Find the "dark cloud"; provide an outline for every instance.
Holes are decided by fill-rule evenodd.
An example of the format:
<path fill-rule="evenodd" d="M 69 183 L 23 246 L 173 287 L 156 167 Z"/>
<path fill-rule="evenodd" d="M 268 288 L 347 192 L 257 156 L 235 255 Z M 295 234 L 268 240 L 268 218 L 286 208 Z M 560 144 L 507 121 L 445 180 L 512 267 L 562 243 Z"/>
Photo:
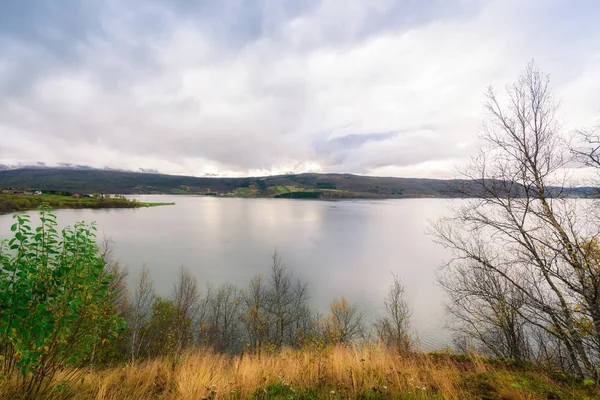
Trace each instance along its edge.
<path fill-rule="evenodd" d="M 318 153 L 326 154 L 332 151 L 350 149 L 354 149 L 360 147 L 367 142 L 387 140 L 397 137 L 401 132 L 384 132 L 382 133 L 360 134 L 352 134 L 328 140 L 323 143 L 317 143 L 315 147 Z"/>
<path fill-rule="evenodd" d="M 317 140 L 314 145 L 315 150 L 317 155 L 327 160 L 329 165 L 333 167 L 342 165 L 343 166 L 348 163 L 348 157 L 355 157 L 355 152 L 360 150 L 364 145 L 370 142 L 388 141 L 398 136 L 401 132 L 380 132 L 382 133 L 359 134 L 351 134 L 331 139 L 321 140 Z"/>

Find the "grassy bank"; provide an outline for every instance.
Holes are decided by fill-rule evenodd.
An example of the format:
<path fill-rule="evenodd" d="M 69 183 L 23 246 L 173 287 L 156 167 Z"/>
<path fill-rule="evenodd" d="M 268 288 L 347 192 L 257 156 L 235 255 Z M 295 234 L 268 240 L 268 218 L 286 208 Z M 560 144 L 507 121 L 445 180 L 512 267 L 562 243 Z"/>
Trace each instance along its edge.
<path fill-rule="evenodd" d="M 82 371 L 81 378 L 69 386 L 60 386 L 56 398 L 112 400 L 189 399 L 374 399 L 396 398 L 401 399 L 591 399 L 600 397 L 600 392 L 592 385 L 586 386 L 559 374 L 550 373 L 531 365 L 519 365 L 488 360 L 476 357 L 454 356 L 443 354 L 416 354 L 401 356 L 379 347 L 357 349 L 342 347 L 333 347 L 328 349 L 284 351 L 271 355 L 246 355 L 233 357 L 215 354 L 207 350 L 201 350 L 187 355 L 175 363 L 166 358 L 143 362 L 135 366 L 128 365 L 104 369 L 89 369 Z M 0 385 L 0 398 L 19 398 L 11 389 L 11 382 L 6 382 Z"/>
<path fill-rule="evenodd" d="M 33 195 L 0 193 L 0 214 L 12 213 L 13 212 L 33 210 L 46 203 L 54 209 L 76 209 L 91 208 L 95 209 L 104 208 L 134 208 L 167 205 L 171 205 L 175 203 L 159 203 L 139 202 L 121 197 L 115 198 L 100 198 L 84 197 L 76 198 L 71 196 L 49 195 Z"/>

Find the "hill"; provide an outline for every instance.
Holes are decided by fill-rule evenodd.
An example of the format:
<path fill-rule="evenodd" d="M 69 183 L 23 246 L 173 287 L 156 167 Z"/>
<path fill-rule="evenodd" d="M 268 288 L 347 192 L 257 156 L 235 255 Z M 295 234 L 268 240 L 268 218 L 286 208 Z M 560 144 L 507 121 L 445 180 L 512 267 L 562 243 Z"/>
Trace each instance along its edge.
<path fill-rule="evenodd" d="M 442 197 L 452 196 L 452 186 L 462 182 L 431 179 L 376 177 L 362 176 L 347 174 L 305 174 L 242 178 L 199 177 L 117 171 L 42 168 L 6 169 L 0 171 L 0 187 L 7 188 L 33 189 L 45 191 L 64 191 L 78 193 L 163 194 L 167 193 L 188 194 L 224 194 L 241 196 L 288 197 Z"/>
<path fill-rule="evenodd" d="M 328 198 L 405 198 L 428 197 L 459 197 L 459 188 L 469 191 L 470 182 L 462 180 L 449 180 L 363 176 L 348 174 L 321 174 L 313 173 L 258 177 L 231 178 L 209 177 L 197 177 L 109 170 L 46 168 L 23 168 L 17 169 L 0 170 L 0 188 L 16 188 L 29 190 L 60 191 L 75 193 L 161 194 L 195 194 L 249 197 Z M 567 194 L 581 196 L 594 192 L 592 188 L 575 188 L 568 190 Z"/>

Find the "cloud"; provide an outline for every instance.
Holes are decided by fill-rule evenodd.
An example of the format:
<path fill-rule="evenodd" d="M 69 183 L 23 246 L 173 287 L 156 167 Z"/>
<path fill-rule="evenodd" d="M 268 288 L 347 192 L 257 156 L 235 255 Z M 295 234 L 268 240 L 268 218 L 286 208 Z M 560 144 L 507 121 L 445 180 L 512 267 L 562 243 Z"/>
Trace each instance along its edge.
<path fill-rule="evenodd" d="M 465 0 L 437 1 L 364 0 L 341 4 L 337 1 L 258 2 L 234 1 L 100 1 L 9 1 L 0 18 L 0 164 L 44 162 L 50 164 L 67 163 L 136 170 L 157 170 L 165 173 L 238 175 L 317 171 L 433 177 L 447 177 L 475 151 L 481 118 L 483 93 L 489 84 L 501 87 L 514 79 L 530 58 L 535 58 L 539 66 L 551 75 L 570 128 L 598 120 L 600 80 L 595 72 L 600 64 L 600 29 L 596 25 L 600 12 L 594 1 L 581 0 L 576 8 L 568 1 Z"/>

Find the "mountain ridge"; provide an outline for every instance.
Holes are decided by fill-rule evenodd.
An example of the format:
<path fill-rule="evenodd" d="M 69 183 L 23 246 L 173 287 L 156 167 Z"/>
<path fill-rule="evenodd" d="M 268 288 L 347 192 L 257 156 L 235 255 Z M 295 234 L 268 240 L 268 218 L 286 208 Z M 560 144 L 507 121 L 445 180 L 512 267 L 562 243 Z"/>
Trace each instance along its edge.
<path fill-rule="evenodd" d="M 473 183 L 467 180 L 453 179 L 378 177 L 349 174 L 323 173 L 310 173 L 267 176 L 227 178 L 223 177 L 198 177 L 126 171 L 52 167 L 54 168 L 32 168 L 0 169 L 0 187 L 48 191 L 62 191 L 74 193 L 162 194 L 194 194 L 251 197 L 350 198 L 465 197 L 464 193 L 475 189 Z M 555 188 L 554 193 L 564 193 L 575 196 L 587 196 L 596 193 L 594 188 L 583 187 L 566 189 Z"/>
<path fill-rule="evenodd" d="M 442 197 L 442 193 L 449 190 L 448 183 L 460 181 L 420 178 L 373 177 L 350 174 L 316 173 L 291 174 L 268 176 L 226 178 L 222 177 L 198 177 L 127 171 L 52 167 L 54 168 L 21 168 L 0 170 L 0 187 L 93 193 L 150 194 L 184 193 L 193 194 L 213 194 L 268 197 L 285 195 L 286 187 L 289 192 L 298 191 L 328 193 L 330 197 Z"/>

